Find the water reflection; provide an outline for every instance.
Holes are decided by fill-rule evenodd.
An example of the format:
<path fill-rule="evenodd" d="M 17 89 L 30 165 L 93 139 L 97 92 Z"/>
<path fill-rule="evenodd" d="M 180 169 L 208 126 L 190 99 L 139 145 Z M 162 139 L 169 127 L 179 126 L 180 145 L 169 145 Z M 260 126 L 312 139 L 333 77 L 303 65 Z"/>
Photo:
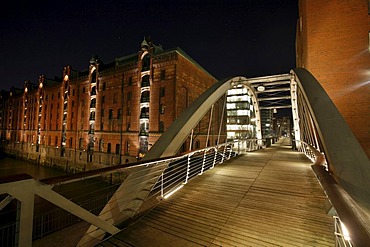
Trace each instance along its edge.
<path fill-rule="evenodd" d="M 31 175 L 33 177 L 38 180 L 41 179 L 54 177 L 68 174 L 68 173 L 62 170 L 57 169 L 41 165 L 39 165 L 29 162 L 22 160 L 17 160 L 12 158 L 6 157 L 1 157 L 0 160 L 0 178 L 6 176 L 24 173 Z"/>

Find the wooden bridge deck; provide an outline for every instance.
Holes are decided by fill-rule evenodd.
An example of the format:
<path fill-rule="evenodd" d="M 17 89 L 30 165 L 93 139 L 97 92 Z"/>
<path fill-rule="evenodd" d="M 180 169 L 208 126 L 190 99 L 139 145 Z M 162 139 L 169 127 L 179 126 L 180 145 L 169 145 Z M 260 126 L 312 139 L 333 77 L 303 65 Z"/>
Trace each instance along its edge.
<path fill-rule="evenodd" d="M 139 221 L 104 241 L 99 246 L 245 246 L 334 246 L 334 230 L 332 217 L 327 215 L 324 204 L 326 199 L 325 195 L 310 166 L 311 162 L 302 154 L 294 151 L 287 144 L 287 140 L 282 140 L 270 148 L 246 154 L 219 166 L 193 179 L 180 190 L 148 213 Z"/>

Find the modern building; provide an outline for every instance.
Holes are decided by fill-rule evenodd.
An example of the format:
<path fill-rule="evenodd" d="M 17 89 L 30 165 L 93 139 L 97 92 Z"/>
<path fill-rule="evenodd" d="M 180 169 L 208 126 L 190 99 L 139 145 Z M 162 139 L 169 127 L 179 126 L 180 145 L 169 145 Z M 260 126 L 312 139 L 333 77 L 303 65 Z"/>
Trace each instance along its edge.
<path fill-rule="evenodd" d="M 127 56 L 117 58 L 112 62 L 104 64 L 97 56 L 91 57 L 88 69 L 84 71 L 78 71 L 69 66 L 64 67 L 62 78 L 53 80 L 40 76 L 37 84 L 25 83 L 23 89 L 12 88 L 9 93 L 2 92 L 1 97 L 0 126 L 4 149 L 9 153 L 44 164 L 61 166 L 67 170 L 88 170 L 103 166 L 131 162 L 143 156 L 183 110 L 217 80 L 179 48 L 165 50 L 160 46 L 155 45 L 149 38 L 144 38 L 138 52 Z M 213 144 L 217 138 L 210 138 L 210 143 L 205 143 L 209 119 L 205 119 L 195 128 L 192 142 L 195 148 Z M 218 120 L 222 105 L 216 104 L 214 118 Z M 180 152 L 188 150 L 190 141 L 186 141 Z M 212 127 L 218 130 L 220 120 L 214 122 Z"/>
<path fill-rule="evenodd" d="M 228 90 L 227 97 L 227 103 L 226 107 L 227 111 L 227 140 L 241 140 L 256 137 L 256 123 L 255 112 L 253 108 L 252 100 L 247 91 L 251 89 L 242 86 Z"/>
<path fill-rule="evenodd" d="M 362 0 L 340 1 L 331 1 L 299 0 L 299 19 L 297 24 L 296 43 L 296 51 L 297 67 L 302 67 L 308 69 L 317 79 L 333 101 L 354 133 L 365 152 L 370 158 L 370 126 L 369 121 L 370 109 L 370 20 L 369 1 Z"/>

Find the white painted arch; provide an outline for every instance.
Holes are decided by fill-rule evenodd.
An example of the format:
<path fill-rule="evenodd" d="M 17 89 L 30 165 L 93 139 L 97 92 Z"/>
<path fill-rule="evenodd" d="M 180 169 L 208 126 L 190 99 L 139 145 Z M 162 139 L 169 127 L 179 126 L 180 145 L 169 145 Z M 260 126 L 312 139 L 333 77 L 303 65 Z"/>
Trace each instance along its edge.
<path fill-rule="evenodd" d="M 219 81 L 213 85 L 201 95 L 178 117 L 158 140 L 144 157 L 143 160 L 148 160 L 175 155 L 178 151 L 183 143 L 189 135 L 191 131 L 198 123 L 208 111 L 216 101 L 226 94 L 228 90 L 240 85 L 249 88 L 248 93 L 251 98 L 256 116 L 256 123 L 257 139 L 262 139 L 261 123 L 259 107 L 256 94 L 253 88 L 245 77 L 239 76 Z"/>

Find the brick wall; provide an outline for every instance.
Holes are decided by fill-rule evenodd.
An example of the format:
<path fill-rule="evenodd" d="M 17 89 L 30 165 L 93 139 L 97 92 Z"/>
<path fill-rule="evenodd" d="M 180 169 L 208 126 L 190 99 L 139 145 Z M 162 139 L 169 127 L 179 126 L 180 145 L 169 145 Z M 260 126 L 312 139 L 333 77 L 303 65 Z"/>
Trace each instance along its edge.
<path fill-rule="evenodd" d="M 297 25 L 297 65 L 308 69 L 317 79 L 329 95 L 352 130 L 367 154 L 370 158 L 370 126 L 369 122 L 370 110 L 370 88 L 369 84 L 370 78 L 369 27 L 368 2 L 364 0 L 354 0 L 348 1 L 342 0 L 334 1 L 326 0 L 322 1 L 310 0 L 303 0 L 299 2 L 300 14 L 300 19 Z"/>

